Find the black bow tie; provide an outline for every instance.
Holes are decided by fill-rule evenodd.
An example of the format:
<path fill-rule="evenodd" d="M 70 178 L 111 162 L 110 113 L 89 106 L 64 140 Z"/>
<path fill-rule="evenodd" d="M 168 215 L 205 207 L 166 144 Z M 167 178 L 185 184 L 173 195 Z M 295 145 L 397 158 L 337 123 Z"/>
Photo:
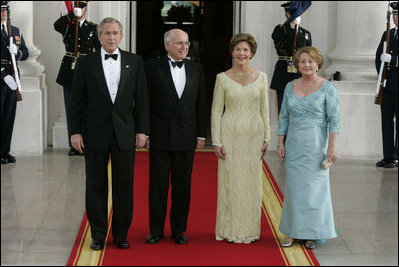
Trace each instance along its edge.
<path fill-rule="evenodd" d="M 110 57 L 116 61 L 118 56 L 118 54 L 105 54 L 105 60 L 106 60 Z"/>
<path fill-rule="evenodd" d="M 171 63 L 174 69 L 177 65 L 180 69 L 182 67 L 184 62 L 183 61 L 179 61 L 177 62 L 171 61 Z"/>

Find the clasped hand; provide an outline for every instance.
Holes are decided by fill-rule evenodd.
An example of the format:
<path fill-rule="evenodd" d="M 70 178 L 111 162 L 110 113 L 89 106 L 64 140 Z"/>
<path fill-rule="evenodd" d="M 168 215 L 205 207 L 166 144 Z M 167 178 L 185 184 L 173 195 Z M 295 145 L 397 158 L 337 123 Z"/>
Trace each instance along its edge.
<path fill-rule="evenodd" d="M 10 54 L 12 54 L 16 55 L 18 51 L 18 50 L 17 46 L 13 43 L 11 43 L 8 49 L 9 49 Z"/>
<path fill-rule="evenodd" d="M 334 147 L 328 147 L 327 156 L 327 160 L 330 162 L 336 162 L 338 160 L 338 156 L 337 155 Z"/>
<path fill-rule="evenodd" d="M 386 53 L 382 53 L 380 58 L 382 62 L 390 63 L 392 56 L 390 54 Z"/>

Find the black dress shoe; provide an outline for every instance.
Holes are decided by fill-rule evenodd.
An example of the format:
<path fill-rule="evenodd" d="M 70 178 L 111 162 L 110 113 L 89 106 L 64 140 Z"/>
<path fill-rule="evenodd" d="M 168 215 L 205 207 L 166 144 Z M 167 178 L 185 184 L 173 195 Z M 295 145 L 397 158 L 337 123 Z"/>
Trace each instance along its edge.
<path fill-rule="evenodd" d="M 90 247 L 93 250 L 102 250 L 104 247 L 104 241 L 102 240 L 92 239 L 92 241 Z"/>
<path fill-rule="evenodd" d="M 8 163 L 8 159 L 5 157 L 1 156 L 1 164 L 7 164 Z"/>
<path fill-rule="evenodd" d="M 159 242 L 160 242 L 161 239 L 165 237 L 164 236 L 163 234 L 161 235 L 153 235 L 151 234 L 147 237 L 146 242 L 148 244 L 155 244 Z"/>
<path fill-rule="evenodd" d="M 183 245 L 187 243 L 187 239 L 185 235 L 183 233 L 179 233 L 175 234 L 172 233 L 171 237 L 173 238 L 176 244 L 178 244 Z"/>
<path fill-rule="evenodd" d="M 6 157 L 8 161 L 8 163 L 15 163 L 16 162 L 16 158 L 13 156 L 9 154 L 7 154 Z"/>
<path fill-rule="evenodd" d="M 383 159 L 375 164 L 377 165 L 375 166 L 380 167 L 384 167 L 387 162 L 385 159 Z"/>
<path fill-rule="evenodd" d="M 398 161 L 393 159 L 386 161 L 386 164 L 385 162 L 384 168 L 394 168 L 398 167 Z"/>
<path fill-rule="evenodd" d="M 75 149 L 74 148 L 70 148 L 69 153 L 68 151 L 68 156 L 81 156 L 84 154 L 82 153 L 81 153 Z"/>
<path fill-rule="evenodd" d="M 75 149 L 74 148 L 70 148 L 69 153 L 68 151 L 68 156 L 74 156 L 75 154 Z"/>
<path fill-rule="evenodd" d="M 130 247 L 130 246 L 127 240 L 125 239 L 114 239 L 113 241 L 118 248 L 122 249 L 126 249 Z"/>

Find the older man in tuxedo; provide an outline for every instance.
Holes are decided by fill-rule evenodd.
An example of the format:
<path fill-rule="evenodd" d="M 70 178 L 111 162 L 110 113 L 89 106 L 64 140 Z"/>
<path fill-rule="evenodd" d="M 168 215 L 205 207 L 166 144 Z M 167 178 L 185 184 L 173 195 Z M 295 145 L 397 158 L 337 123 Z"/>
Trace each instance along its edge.
<path fill-rule="evenodd" d="M 74 148 L 80 152 L 84 152 L 86 167 L 86 210 L 91 229 L 92 242 L 90 247 L 95 250 L 103 249 L 107 230 L 107 214 L 108 184 L 107 165 L 110 158 L 112 165 L 112 202 L 113 206 L 112 227 L 113 240 L 118 248 L 128 248 L 127 234 L 131 223 L 133 212 L 133 182 L 135 151 L 135 147 L 144 147 L 149 130 L 149 118 L 147 89 L 142 59 L 136 55 L 122 50 L 118 48 L 122 38 L 122 26 L 120 22 L 112 18 L 104 18 L 98 26 L 98 36 L 103 48 L 94 53 L 78 59 L 71 92 L 70 106 L 71 122 L 71 142 Z M 84 135 L 82 137 L 81 128 L 83 119 L 85 123 Z"/>
<path fill-rule="evenodd" d="M 205 98 L 205 87 L 203 72 L 201 65 L 186 58 L 190 44 L 187 33 L 179 29 L 172 29 L 164 34 L 164 42 L 168 55 L 157 59 L 150 60 L 145 64 L 150 100 L 150 116 L 151 134 L 146 145 L 150 150 L 149 212 L 150 234 L 145 241 L 149 244 L 158 243 L 164 236 L 164 229 L 167 207 L 169 180 L 170 179 L 172 190 L 171 195 L 172 201 L 170 219 L 172 237 L 177 244 L 187 244 L 187 237 L 183 234 L 186 230 L 190 203 L 191 175 L 195 149 L 204 147 L 206 132 L 206 116 L 207 106 Z"/>

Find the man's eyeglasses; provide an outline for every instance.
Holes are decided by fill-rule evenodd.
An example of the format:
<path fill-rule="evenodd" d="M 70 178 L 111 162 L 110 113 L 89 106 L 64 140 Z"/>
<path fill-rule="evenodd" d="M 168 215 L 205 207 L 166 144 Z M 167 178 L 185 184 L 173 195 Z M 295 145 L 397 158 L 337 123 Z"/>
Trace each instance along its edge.
<path fill-rule="evenodd" d="M 173 44 L 177 44 L 179 46 L 183 46 L 181 45 L 188 46 L 189 47 L 191 43 L 188 41 L 186 42 L 181 41 L 177 42 L 172 42 Z"/>

